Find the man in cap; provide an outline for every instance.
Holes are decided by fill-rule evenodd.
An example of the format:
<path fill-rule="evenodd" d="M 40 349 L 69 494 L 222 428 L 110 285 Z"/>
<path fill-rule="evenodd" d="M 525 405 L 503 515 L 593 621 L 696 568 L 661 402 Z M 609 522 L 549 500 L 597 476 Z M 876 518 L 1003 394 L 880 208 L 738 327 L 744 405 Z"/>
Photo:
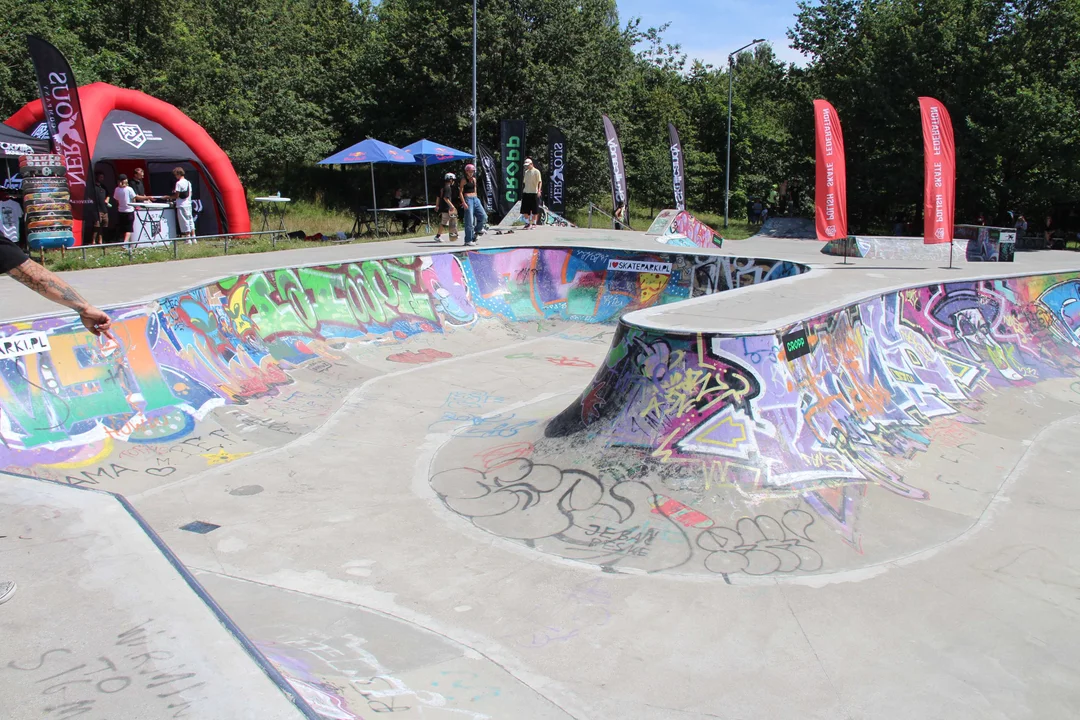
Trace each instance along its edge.
<path fill-rule="evenodd" d="M 539 222 L 539 198 L 542 186 L 542 180 L 540 172 L 535 166 L 531 158 L 526 158 L 524 164 L 525 168 L 522 188 L 521 215 L 526 218 L 526 229 Z"/>

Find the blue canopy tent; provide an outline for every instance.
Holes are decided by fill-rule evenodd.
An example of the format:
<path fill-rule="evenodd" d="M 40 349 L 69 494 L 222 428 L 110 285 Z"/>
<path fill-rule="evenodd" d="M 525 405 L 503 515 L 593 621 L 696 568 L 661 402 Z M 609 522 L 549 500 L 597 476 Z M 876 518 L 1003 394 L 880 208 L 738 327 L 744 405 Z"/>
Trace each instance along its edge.
<path fill-rule="evenodd" d="M 425 205 L 430 205 L 428 194 L 428 187 L 427 166 L 460 160 L 474 158 L 472 154 L 451 148 L 426 139 L 421 139 L 407 146 L 403 150 L 424 166 L 425 195 Z M 430 221 L 427 226 L 430 228 Z"/>
<path fill-rule="evenodd" d="M 375 220 L 376 234 L 379 231 L 376 192 L 373 166 L 377 163 L 406 164 L 415 164 L 415 159 L 404 150 L 372 138 L 368 138 L 321 161 L 317 164 L 327 165 L 344 164 L 361 164 L 368 163 L 371 168 L 372 196 L 373 201 L 372 210 Z"/>

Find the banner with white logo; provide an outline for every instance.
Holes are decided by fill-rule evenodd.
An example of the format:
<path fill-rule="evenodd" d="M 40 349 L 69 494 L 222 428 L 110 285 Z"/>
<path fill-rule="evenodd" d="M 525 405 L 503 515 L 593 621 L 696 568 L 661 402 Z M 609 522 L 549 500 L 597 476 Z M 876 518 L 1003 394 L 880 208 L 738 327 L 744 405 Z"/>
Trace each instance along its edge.
<path fill-rule="evenodd" d="M 521 191 L 524 168 L 523 164 L 524 158 L 526 125 L 524 120 L 502 120 L 501 125 L 501 135 L 500 148 L 502 169 L 501 180 L 500 208 L 504 215 L 509 212 L 511 207 L 520 200 Z"/>
<path fill-rule="evenodd" d="M 46 41 L 34 36 L 28 36 L 29 50 L 36 74 L 45 117 L 56 152 L 64 157 L 73 216 L 76 222 L 75 231 L 76 245 L 89 244 L 93 232 L 96 213 L 89 183 L 92 168 L 76 80 L 67 61 L 59 50 Z"/>
<path fill-rule="evenodd" d="M 814 100 L 816 145 L 816 228 L 817 238 L 822 241 L 847 237 L 846 196 L 846 163 L 843 137 L 838 116 L 834 107 L 827 100 Z"/>
<path fill-rule="evenodd" d="M 685 194 L 686 190 L 685 169 L 683 151 L 678 133 L 674 125 L 669 123 L 668 128 L 673 177 L 673 191 L 676 210 L 686 210 Z"/>
<path fill-rule="evenodd" d="M 500 194 L 499 189 L 499 170 L 491 151 L 485 146 L 479 143 L 478 147 L 479 161 L 482 171 L 479 175 L 483 184 L 483 196 L 486 213 L 492 214 L 501 209 L 498 200 Z"/>
<path fill-rule="evenodd" d="M 608 116 L 602 114 L 611 180 L 613 207 L 613 214 L 618 220 L 622 221 L 626 219 L 628 199 L 627 184 L 624 169 L 623 155 L 620 142 L 615 128 Z"/>
<path fill-rule="evenodd" d="M 617 271 L 671 275 L 672 264 L 668 263 L 636 260 L 626 260 L 610 259 L 608 265 L 608 270 Z"/>
<path fill-rule="evenodd" d="M 950 115 L 941 102 L 931 97 L 919 97 L 924 143 L 924 244 L 952 243 L 954 234 L 956 155 L 953 129 Z"/>
<path fill-rule="evenodd" d="M 558 214 L 565 214 L 565 176 L 566 142 L 564 133 L 561 129 L 554 127 L 548 127 L 548 155 L 549 177 L 544 187 L 547 198 L 547 206 L 554 212 Z"/>

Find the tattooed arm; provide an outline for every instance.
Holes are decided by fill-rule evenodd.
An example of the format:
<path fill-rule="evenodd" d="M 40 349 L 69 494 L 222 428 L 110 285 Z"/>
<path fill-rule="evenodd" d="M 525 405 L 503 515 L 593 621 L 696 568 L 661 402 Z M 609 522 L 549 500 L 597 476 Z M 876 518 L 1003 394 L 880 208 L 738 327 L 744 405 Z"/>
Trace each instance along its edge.
<path fill-rule="evenodd" d="M 111 321 L 108 315 L 88 302 L 71 286 L 55 274 L 35 261 L 28 259 L 16 268 L 11 269 L 8 273 L 14 279 L 46 298 L 76 311 L 85 327 L 95 335 L 105 334 L 109 335 Z"/>

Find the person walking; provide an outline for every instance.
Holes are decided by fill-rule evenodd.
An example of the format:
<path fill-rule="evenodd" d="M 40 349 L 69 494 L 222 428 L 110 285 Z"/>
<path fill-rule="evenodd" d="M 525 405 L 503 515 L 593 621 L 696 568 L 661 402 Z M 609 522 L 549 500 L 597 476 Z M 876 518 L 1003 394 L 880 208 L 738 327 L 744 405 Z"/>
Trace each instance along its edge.
<path fill-rule="evenodd" d="M 435 237 L 436 242 L 442 242 L 442 231 L 447 232 L 448 236 L 447 242 L 456 242 L 458 238 L 457 208 L 454 202 L 454 184 L 456 177 L 454 173 L 445 173 L 444 178 L 444 183 L 438 194 L 436 201 L 436 210 L 440 214 L 441 222 L 440 228 Z"/>
<path fill-rule="evenodd" d="M 32 260 L 14 243 L 4 237 L 0 237 L 0 273 L 6 273 L 12 278 L 49 300 L 76 311 L 84 327 L 95 336 L 105 335 L 110 338 L 111 319 L 106 313 L 86 301 L 76 290 L 54 273 Z M 11 600 L 17 589 L 16 583 L 10 580 L 0 579 L 0 605 Z"/>
<path fill-rule="evenodd" d="M 539 197 L 542 187 L 542 180 L 540 171 L 536 168 L 531 158 L 526 158 L 524 162 L 525 167 L 522 188 L 521 215 L 527 219 L 525 229 L 529 229 L 534 225 L 539 223 Z"/>
<path fill-rule="evenodd" d="M 476 168 L 474 164 L 470 163 L 465 166 L 465 175 L 459 182 L 459 199 L 464 208 L 465 233 L 464 246 L 477 245 L 477 237 L 484 234 L 484 230 L 487 219 L 487 215 L 477 194 L 477 179 L 475 175 Z"/>

